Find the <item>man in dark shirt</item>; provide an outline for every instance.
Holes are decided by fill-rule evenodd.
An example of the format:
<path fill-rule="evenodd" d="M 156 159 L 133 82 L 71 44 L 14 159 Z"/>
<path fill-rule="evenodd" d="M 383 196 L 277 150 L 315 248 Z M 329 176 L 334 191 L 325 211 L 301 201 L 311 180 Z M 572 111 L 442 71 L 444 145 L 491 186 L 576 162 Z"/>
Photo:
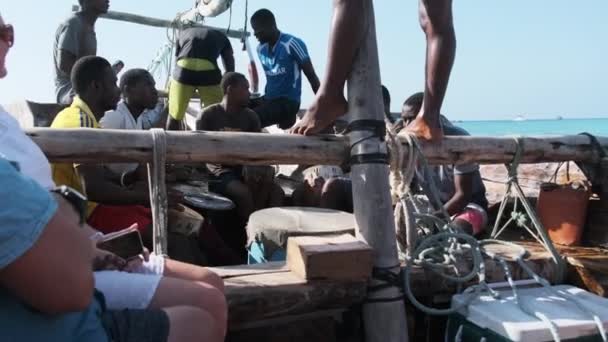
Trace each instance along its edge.
<path fill-rule="evenodd" d="M 488 202 L 486 198 L 486 190 L 480 174 L 478 164 L 469 163 L 456 165 L 449 164 L 443 165 L 432 165 L 429 169 L 429 174 L 425 174 L 424 170 L 417 168 L 417 178 L 427 197 L 431 192 L 429 182 L 434 182 L 437 188 L 439 197 L 437 200 L 443 203 L 443 208 L 453 219 L 453 224 L 462 230 L 470 234 L 477 234 L 483 231 L 487 222 L 487 212 Z M 407 126 L 416 118 L 424 101 L 424 94 L 420 92 L 412 95 L 403 103 L 400 125 Z M 469 134 L 466 130 L 453 124 L 444 116 L 440 114 L 440 124 L 445 136 L 468 136 Z"/>
<path fill-rule="evenodd" d="M 260 121 L 256 113 L 247 107 L 249 102 L 249 83 L 243 74 L 228 72 L 224 76 L 221 82 L 221 88 L 224 94 L 222 102 L 208 107 L 201 113 L 196 122 L 196 129 L 208 131 L 249 132 L 261 132 Z M 282 189 L 274 184 L 273 177 L 261 177 L 265 179 L 256 179 L 256 183 L 263 183 L 268 186 L 264 187 L 263 191 L 256 191 L 254 196 L 251 187 L 243 176 L 243 167 L 238 165 L 206 164 L 212 178 L 209 189 L 226 196 L 235 202 L 240 217 L 245 223 L 252 212 L 263 207 L 280 205 L 283 197 Z M 250 174 L 248 179 L 259 178 Z M 256 173 L 264 174 L 264 171 Z"/>
<path fill-rule="evenodd" d="M 169 91 L 169 112 L 170 116 L 166 127 L 171 130 L 179 129 L 189 103 L 195 92 L 199 95 L 202 105 L 207 106 L 218 103 L 222 100 L 222 90 L 220 86 L 222 75 L 217 63 L 217 59 L 221 56 L 223 63 L 226 72 L 234 72 L 235 64 L 232 46 L 226 35 L 218 30 L 199 27 L 193 27 L 182 31 L 176 44 L 176 63 Z"/>
<path fill-rule="evenodd" d="M 74 94 L 70 78 L 72 68 L 76 61 L 82 57 L 97 54 L 97 41 L 94 26 L 96 21 L 100 15 L 107 13 L 109 6 L 109 1 L 105 0 L 78 0 L 82 10 L 73 14 L 59 26 L 56 33 L 53 52 L 55 72 L 55 76 L 56 98 L 58 103 L 67 104 L 71 104 Z"/>

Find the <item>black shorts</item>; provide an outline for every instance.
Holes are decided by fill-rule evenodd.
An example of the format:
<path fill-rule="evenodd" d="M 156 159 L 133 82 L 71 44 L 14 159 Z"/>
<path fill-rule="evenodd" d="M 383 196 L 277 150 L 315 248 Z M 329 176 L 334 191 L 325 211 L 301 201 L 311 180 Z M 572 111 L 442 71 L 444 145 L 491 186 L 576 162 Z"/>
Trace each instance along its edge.
<path fill-rule="evenodd" d="M 235 181 L 242 181 L 242 173 L 237 170 L 227 170 L 216 176 L 215 175 L 210 178 L 208 185 L 210 191 L 224 196 L 226 192 L 226 188 L 230 182 Z"/>
<path fill-rule="evenodd" d="M 269 99 L 263 98 L 262 99 L 253 101 L 251 108 L 257 113 L 261 123 L 262 128 L 276 124 L 282 129 L 287 129 L 292 127 L 295 123 L 297 115 L 300 109 L 300 103 L 286 98 Z"/>
<path fill-rule="evenodd" d="M 165 342 L 168 340 L 170 324 L 168 315 L 163 310 L 129 310 L 111 311 L 105 311 L 102 317 L 102 323 L 110 341 L 115 342 Z"/>

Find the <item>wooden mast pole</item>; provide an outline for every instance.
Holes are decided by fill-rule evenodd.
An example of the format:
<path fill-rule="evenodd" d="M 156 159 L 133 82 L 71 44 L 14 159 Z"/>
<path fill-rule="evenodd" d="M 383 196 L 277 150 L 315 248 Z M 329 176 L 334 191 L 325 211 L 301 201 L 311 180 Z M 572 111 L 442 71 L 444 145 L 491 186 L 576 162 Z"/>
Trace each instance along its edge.
<path fill-rule="evenodd" d="M 400 271 L 396 242 L 396 238 L 389 184 L 389 168 L 387 160 L 387 147 L 382 134 L 378 134 L 377 127 L 384 128 L 380 73 L 373 6 L 372 0 L 368 0 L 366 14 L 367 31 L 354 63 L 348 82 L 348 92 L 349 114 L 352 120 L 349 136 L 351 144 L 351 176 L 353 183 L 354 212 L 358 228 L 357 234 L 374 249 L 374 277 L 370 282 L 370 289 L 378 285 L 387 285 L 380 275 L 390 273 L 398 275 Z M 373 342 L 403 342 L 408 340 L 406 313 L 401 289 L 394 284 L 379 291 L 370 291 L 366 302 L 363 307 L 366 341 Z"/>
<path fill-rule="evenodd" d="M 154 18 L 122 12 L 114 11 L 108 11 L 108 13 L 102 15 L 101 18 L 132 23 L 148 26 L 162 28 L 172 28 L 177 29 L 183 27 L 203 27 L 218 30 L 225 32 L 228 37 L 239 39 L 243 38 L 243 31 L 237 30 L 227 30 L 223 28 L 209 26 L 181 19 L 182 17 L 175 20 L 169 20 Z M 76 5 L 72 5 L 72 11 L 75 12 L 80 10 L 80 6 Z M 249 31 L 244 35 L 249 36 Z"/>

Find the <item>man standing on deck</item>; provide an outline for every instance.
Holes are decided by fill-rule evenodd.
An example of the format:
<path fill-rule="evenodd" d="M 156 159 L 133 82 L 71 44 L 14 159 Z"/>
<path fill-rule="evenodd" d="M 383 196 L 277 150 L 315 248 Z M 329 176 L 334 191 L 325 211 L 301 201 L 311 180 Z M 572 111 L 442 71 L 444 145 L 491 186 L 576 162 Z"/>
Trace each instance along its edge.
<path fill-rule="evenodd" d="M 73 14 L 65 21 L 60 25 L 56 32 L 53 51 L 55 74 L 55 79 L 56 97 L 57 103 L 66 104 L 70 104 L 74 96 L 74 92 L 72 88 L 72 84 L 70 79 L 71 71 L 76 61 L 82 57 L 97 54 L 97 41 L 94 26 L 98 18 L 103 14 L 107 13 L 109 8 L 109 0 L 79 0 L 81 10 Z"/>
<path fill-rule="evenodd" d="M 312 90 L 316 93 L 320 85 L 305 44 L 302 40 L 286 33 L 279 31 L 273 13 L 266 9 L 261 9 L 254 13 L 250 20 L 254 34 L 260 43 L 258 47 L 258 55 L 266 75 L 266 83 L 265 94 L 261 103 L 253 108 L 260 118 L 262 128 L 276 124 L 282 129 L 288 129 L 295 123 L 297 114 L 300 108 L 301 94 L 301 73 L 304 72 L 311 86 Z"/>
<path fill-rule="evenodd" d="M 167 125 L 168 130 L 179 130 L 189 103 L 194 94 L 198 93 L 202 104 L 206 107 L 221 102 L 223 94 L 220 85 L 222 74 L 217 64 L 217 59 L 221 56 L 225 72 L 233 72 L 235 68 L 235 63 L 231 44 L 227 36 L 222 32 L 218 30 L 200 27 L 194 27 L 183 30 L 180 34 L 176 46 L 176 63 L 169 91 L 169 111 L 170 115 Z"/>
<path fill-rule="evenodd" d="M 328 58 L 327 71 L 322 85 L 304 117 L 292 130 L 292 133 L 309 135 L 318 133 L 331 124 L 339 117 L 346 113 L 348 104 L 344 97 L 344 85 L 352 69 L 356 54 L 364 39 L 368 28 L 365 24 L 366 13 L 370 0 L 335 0 Z M 455 56 L 456 41 L 452 15 L 452 0 L 419 0 L 419 17 L 421 26 L 426 35 L 427 42 L 425 75 L 424 102 L 420 111 L 406 130 L 422 139 L 435 141 L 442 138 L 443 134 L 440 122 L 440 112 Z"/>

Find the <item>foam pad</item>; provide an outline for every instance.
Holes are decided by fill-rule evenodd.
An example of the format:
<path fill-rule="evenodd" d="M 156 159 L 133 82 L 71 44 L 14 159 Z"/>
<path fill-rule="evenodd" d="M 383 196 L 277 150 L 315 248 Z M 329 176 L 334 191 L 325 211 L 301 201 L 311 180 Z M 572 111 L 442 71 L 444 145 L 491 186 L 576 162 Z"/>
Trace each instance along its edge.
<path fill-rule="evenodd" d="M 356 227 L 354 215 L 349 213 L 335 210 L 318 208 L 298 207 L 279 207 L 260 210 L 254 213 L 250 216 L 247 229 L 248 239 L 248 246 L 254 242 L 263 243 L 265 254 L 270 255 L 278 249 L 285 249 L 288 237 L 293 236 L 313 235 L 316 236 L 320 235 L 349 234 L 355 235 L 355 231 Z"/>

